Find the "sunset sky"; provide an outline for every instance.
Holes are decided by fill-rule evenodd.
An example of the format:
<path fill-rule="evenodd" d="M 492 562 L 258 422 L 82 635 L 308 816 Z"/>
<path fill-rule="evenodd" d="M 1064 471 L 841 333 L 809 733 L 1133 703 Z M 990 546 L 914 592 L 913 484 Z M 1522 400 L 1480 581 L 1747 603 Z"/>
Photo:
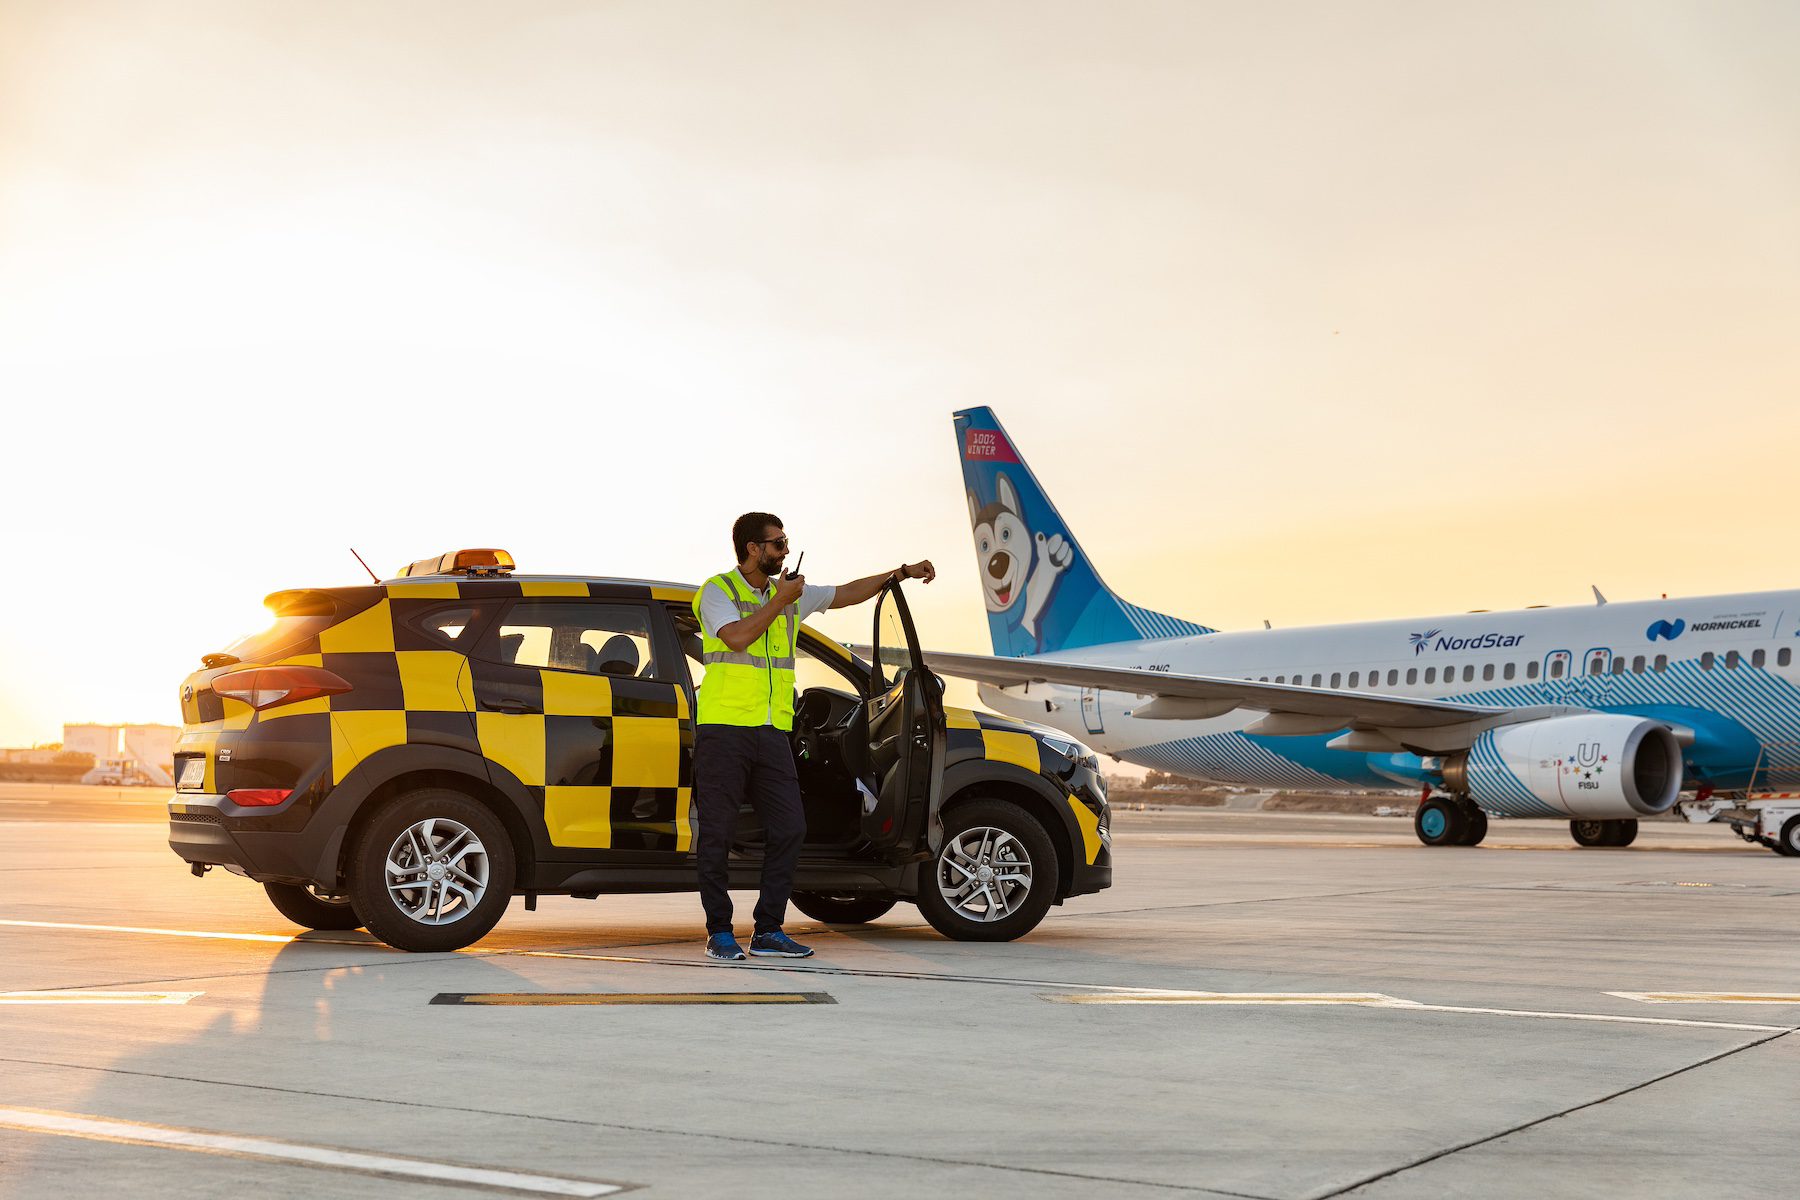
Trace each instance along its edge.
<path fill-rule="evenodd" d="M 352 544 L 380 571 L 458 546 L 505 546 L 524 570 L 699 579 L 728 565 L 730 519 L 751 507 L 782 514 L 814 581 L 835 582 L 929 555 L 943 574 L 916 602 L 925 640 L 941 649 L 989 649 L 949 414 L 992 404 L 1113 588 L 1135 602 L 1230 629 L 1592 600 L 1800 586 L 1790 497 L 1800 414 L 1800 10 L 1792 3 L 1298 4 L 1107 3 L 104 3 L 0 1 L 0 501 L 9 573 L 0 632 L 0 746 L 55 740 L 64 721 L 179 721 L 176 687 L 201 657 L 265 622 L 261 596 L 280 587 L 357 583 Z M 867 609 L 819 622 L 848 641 L 867 639 Z"/>

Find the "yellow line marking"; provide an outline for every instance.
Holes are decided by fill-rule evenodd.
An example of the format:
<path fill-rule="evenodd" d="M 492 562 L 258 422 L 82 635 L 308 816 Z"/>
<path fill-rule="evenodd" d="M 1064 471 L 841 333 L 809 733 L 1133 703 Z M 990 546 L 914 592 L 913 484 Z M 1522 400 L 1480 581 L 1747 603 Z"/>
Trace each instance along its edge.
<path fill-rule="evenodd" d="M 367 946 L 378 949 L 389 949 L 384 944 L 372 939 L 335 939 L 316 936 L 312 933 L 285 935 L 184 930 L 161 928 L 117 926 L 113 925 L 9 919 L 0 919 L 0 926 L 81 931 L 89 931 L 283 944 L 290 943 Z"/>
<path fill-rule="evenodd" d="M 49 1135 L 161 1147 L 235 1157 L 285 1162 L 416 1181 L 430 1181 L 534 1195 L 596 1197 L 620 1192 L 620 1185 L 441 1163 L 190 1129 L 22 1108 L 0 1108 L 0 1126 Z"/>
<path fill-rule="evenodd" d="M 84 990 L 67 990 L 63 991 L 22 991 L 0 992 L 0 1005 L 182 1005 L 206 993 L 199 991 L 165 992 L 139 992 Z"/>
<path fill-rule="evenodd" d="M 642 1005 L 790 1004 L 836 1003 L 825 993 L 789 993 L 733 992 L 729 993 L 443 993 L 435 997 L 430 1003 L 448 1005 L 509 1006 Z"/>
<path fill-rule="evenodd" d="M 1650 1004 L 1669 1003 L 1760 1004 L 1783 1004 L 1800 1005 L 1800 993 L 1673 992 L 1638 992 L 1614 991 L 1606 994 Z"/>

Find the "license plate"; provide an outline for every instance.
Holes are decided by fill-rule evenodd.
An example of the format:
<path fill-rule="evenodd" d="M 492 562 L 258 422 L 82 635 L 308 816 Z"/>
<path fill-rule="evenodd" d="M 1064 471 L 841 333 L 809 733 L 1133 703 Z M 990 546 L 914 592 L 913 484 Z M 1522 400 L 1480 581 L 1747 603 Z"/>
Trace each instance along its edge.
<path fill-rule="evenodd" d="M 177 783 L 177 791 L 203 791 L 206 761 L 203 757 L 192 757 L 183 760 Z"/>

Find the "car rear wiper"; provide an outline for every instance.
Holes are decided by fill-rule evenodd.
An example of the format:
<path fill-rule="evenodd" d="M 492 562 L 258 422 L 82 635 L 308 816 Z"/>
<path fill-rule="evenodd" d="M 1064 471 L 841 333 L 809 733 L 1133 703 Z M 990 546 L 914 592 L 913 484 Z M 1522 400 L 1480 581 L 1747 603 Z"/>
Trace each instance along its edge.
<path fill-rule="evenodd" d="M 218 652 L 202 655 L 203 668 L 210 669 L 231 665 L 242 661 L 236 656 L 228 653 Z"/>

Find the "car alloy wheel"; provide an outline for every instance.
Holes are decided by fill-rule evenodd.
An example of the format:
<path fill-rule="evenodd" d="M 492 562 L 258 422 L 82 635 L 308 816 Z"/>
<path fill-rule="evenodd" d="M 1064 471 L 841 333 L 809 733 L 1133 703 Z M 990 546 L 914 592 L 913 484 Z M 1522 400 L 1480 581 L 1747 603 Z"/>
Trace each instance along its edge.
<path fill-rule="evenodd" d="M 1032 884 L 1032 863 L 1022 842 L 1005 830 L 989 826 L 976 826 L 947 839 L 936 861 L 936 883 L 940 894 L 951 909 L 970 921 L 997 922 L 1017 912 L 1029 896 Z"/>
<path fill-rule="evenodd" d="M 488 890 L 491 866 L 488 851 L 474 831 L 457 821 L 443 817 L 428 817 L 404 828 L 387 851 L 386 885 L 396 907 L 414 923 L 431 926 L 449 925 L 465 917 L 478 906 Z"/>

